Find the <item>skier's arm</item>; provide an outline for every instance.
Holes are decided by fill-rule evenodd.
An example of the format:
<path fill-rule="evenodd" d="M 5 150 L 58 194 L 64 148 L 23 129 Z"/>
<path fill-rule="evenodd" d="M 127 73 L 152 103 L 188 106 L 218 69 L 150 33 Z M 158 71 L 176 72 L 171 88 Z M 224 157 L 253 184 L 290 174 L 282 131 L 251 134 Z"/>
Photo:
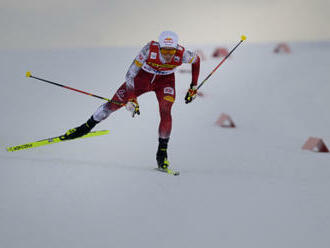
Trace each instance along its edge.
<path fill-rule="evenodd" d="M 183 56 L 183 63 L 188 63 L 192 65 L 192 77 L 191 86 L 197 86 L 200 69 L 200 59 L 197 53 L 187 50 L 185 50 Z"/>
<path fill-rule="evenodd" d="M 197 86 L 200 68 L 200 59 L 196 52 L 192 52 L 188 50 L 187 49 L 184 53 L 183 58 L 183 63 L 188 63 L 192 64 L 192 80 L 190 86 L 190 87 L 187 92 L 185 98 L 185 103 L 189 103 L 193 100 L 194 100 L 197 94 Z"/>
<path fill-rule="evenodd" d="M 196 55 L 197 57 L 196 56 L 196 60 L 193 64 L 192 62 L 192 80 L 191 84 L 194 86 L 197 86 L 198 80 L 200 69 L 200 59 L 198 55 Z"/>
<path fill-rule="evenodd" d="M 146 60 L 149 52 L 149 43 L 146 45 L 145 45 L 136 57 L 130 66 L 126 74 L 126 87 L 128 95 L 128 99 L 135 98 L 134 91 L 134 79 L 140 70 L 142 66 Z"/>

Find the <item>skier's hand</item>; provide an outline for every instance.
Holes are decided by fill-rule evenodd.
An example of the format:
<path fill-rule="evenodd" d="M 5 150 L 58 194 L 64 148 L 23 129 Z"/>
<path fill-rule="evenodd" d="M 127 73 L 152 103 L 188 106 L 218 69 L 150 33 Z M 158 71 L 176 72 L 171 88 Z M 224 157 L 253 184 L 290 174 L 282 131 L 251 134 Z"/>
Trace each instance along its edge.
<path fill-rule="evenodd" d="M 126 105 L 126 109 L 130 112 L 132 113 L 132 117 L 135 117 L 136 114 L 140 115 L 139 106 L 138 101 L 137 103 L 137 98 L 133 98 L 129 99 Z"/>
<path fill-rule="evenodd" d="M 187 92 L 185 98 L 185 103 L 187 104 L 191 102 L 196 98 L 197 94 L 197 87 L 191 84 L 190 87 Z"/>

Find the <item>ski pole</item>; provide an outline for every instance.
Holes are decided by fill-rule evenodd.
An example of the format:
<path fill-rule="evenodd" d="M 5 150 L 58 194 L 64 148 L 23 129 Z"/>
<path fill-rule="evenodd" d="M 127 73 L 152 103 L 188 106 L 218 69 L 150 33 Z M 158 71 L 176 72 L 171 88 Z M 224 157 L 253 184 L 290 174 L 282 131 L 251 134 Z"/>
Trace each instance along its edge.
<path fill-rule="evenodd" d="M 242 35 L 241 38 L 240 42 L 225 56 L 222 60 L 204 80 L 198 85 L 197 90 L 207 81 L 210 77 L 222 64 L 234 51 L 245 39 L 246 41 L 246 36 Z"/>
<path fill-rule="evenodd" d="M 57 86 L 65 88 L 71 90 L 81 93 L 98 98 L 104 100 L 108 101 L 115 104 L 123 106 L 124 104 L 120 102 L 114 101 L 107 98 L 90 93 L 80 90 L 64 85 L 54 82 L 48 80 L 33 76 L 30 71 L 26 72 L 26 77 L 37 79 L 37 80 L 52 84 Z"/>

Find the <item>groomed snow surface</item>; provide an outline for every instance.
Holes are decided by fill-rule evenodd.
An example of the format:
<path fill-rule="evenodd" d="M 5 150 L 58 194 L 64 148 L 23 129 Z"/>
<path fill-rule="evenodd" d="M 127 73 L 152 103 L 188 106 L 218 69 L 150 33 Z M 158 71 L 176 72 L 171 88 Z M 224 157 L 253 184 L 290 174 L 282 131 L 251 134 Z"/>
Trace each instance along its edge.
<path fill-rule="evenodd" d="M 148 93 L 139 98 L 141 115 L 133 119 L 125 109 L 121 109 L 97 126 L 95 130 L 110 129 L 108 135 L 8 153 L 4 148 L 58 135 L 86 121 L 102 102 L 101 100 L 25 77 L 25 72 L 99 95 L 110 98 L 122 83 L 127 69 L 140 48 L 118 48 L 0 51 L 1 86 L 0 97 L 1 122 L 0 141 L 0 248 L 85 248 L 94 247 L 192 248 L 211 247 L 238 248 L 328 248 L 330 244 L 330 155 L 300 149 L 310 136 L 322 138 L 326 145 L 330 145 L 330 80 L 330 42 L 290 44 L 291 54 L 274 54 L 273 50 L 276 44 L 250 44 L 246 40 L 206 83 L 201 89 L 204 95 L 188 105 L 184 104 L 184 96 L 191 79 L 190 73 L 176 73 L 176 101 L 173 108 L 173 126 L 169 149 L 169 159 L 173 168 L 180 170 L 181 175 L 176 177 L 155 171 L 155 155 L 158 143 L 158 105 L 154 93 Z M 200 82 L 221 61 L 210 57 L 215 46 L 201 47 L 209 59 L 201 63 Z M 237 128 L 222 128 L 214 124 L 221 113 L 230 114 Z M 181 68 L 188 70 L 190 65 Z"/>

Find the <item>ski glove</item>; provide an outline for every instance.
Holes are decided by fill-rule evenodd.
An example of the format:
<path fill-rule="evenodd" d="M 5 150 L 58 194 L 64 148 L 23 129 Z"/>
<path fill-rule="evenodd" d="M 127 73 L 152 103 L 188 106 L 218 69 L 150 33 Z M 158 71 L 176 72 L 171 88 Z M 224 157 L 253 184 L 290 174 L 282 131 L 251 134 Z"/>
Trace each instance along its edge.
<path fill-rule="evenodd" d="M 196 98 L 197 94 L 197 87 L 191 84 L 190 87 L 187 92 L 185 98 L 185 103 L 187 104 L 191 102 Z"/>
<path fill-rule="evenodd" d="M 136 98 L 132 98 L 130 99 L 129 99 L 126 105 L 126 109 L 130 112 L 132 113 L 132 117 L 135 117 L 136 114 L 140 115 L 139 106 L 139 105 Z"/>

